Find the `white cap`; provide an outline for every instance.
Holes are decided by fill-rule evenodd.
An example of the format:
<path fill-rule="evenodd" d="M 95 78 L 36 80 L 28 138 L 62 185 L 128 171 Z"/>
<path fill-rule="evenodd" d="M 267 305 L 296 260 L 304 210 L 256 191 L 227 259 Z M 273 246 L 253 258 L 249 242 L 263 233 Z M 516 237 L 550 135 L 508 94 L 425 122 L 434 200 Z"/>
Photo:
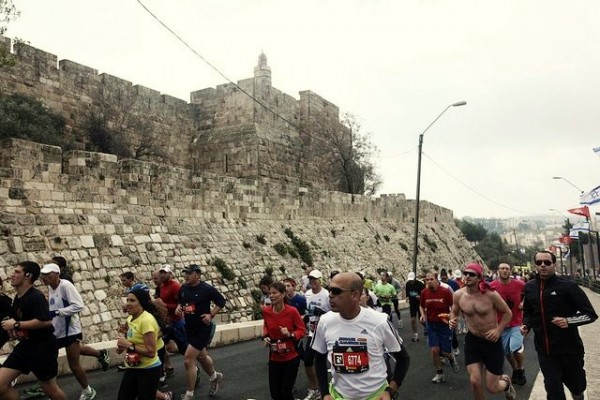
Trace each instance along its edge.
<path fill-rule="evenodd" d="M 60 269 L 58 265 L 54 263 L 50 263 L 44 265 L 40 272 L 43 274 L 47 274 L 53 272 L 60 274 Z"/>
<path fill-rule="evenodd" d="M 321 272 L 317 270 L 312 270 L 308 275 L 309 278 L 321 279 L 323 275 L 322 274 Z"/>
<path fill-rule="evenodd" d="M 168 264 L 164 264 L 159 270 L 159 271 L 163 271 L 169 273 L 173 273 L 173 268 L 172 266 Z"/>
<path fill-rule="evenodd" d="M 454 271 L 454 277 L 458 279 L 462 277 L 462 272 L 458 269 Z"/>
<path fill-rule="evenodd" d="M 415 273 L 413 272 L 409 272 L 407 278 L 409 280 L 414 280 L 415 278 Z"/>

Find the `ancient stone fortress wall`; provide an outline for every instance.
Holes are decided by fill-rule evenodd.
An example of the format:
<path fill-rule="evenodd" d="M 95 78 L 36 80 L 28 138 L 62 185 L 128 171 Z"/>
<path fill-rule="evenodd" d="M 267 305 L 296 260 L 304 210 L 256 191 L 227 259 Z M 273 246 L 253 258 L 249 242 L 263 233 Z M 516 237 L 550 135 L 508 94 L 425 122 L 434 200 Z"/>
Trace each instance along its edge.
<path fill-rule="evenodd" d="M 129 160 L 119 160 L 113 155 L 76 151 L 62 152 L 61 148 L 8 138 L 0 143 L 0 274 L 4 281 L 4 290 L 12 294 L 8 278 L 17 261 L 32 260 L 43 263 L 56 253 L 67 257 L 75 271 L 74 280 L 86 303 L 82 318 L 88 341 L 103 341 L 112 339 L 118 323 L 124 318 L 120 310 L 122 289 L 118 276 L 124 271 L 132 270 L 139 280 L 150 283 L 150 274 L 164 263 L 171 263 L 178 271 L 190 263 L 202 263 L 204 278 L 224 293 L 228 301 L 224 314 L 231 322 L 252 320 L 255 301 L 250 293 L 270 267 L 276 280 L 286 276 L 301 277 L 301 260 L 277 251 L 277 247 L 293 248 L 292 235 L 308 244 L 315 266 L 328 275 L 331 270 L 365 271 L 373 274 L 379 266 L 391 270 L 402 280 L 410 268 L 414 205 L 401 194 L 376 198 L 310 190 L 296 184 L 267 179 L 239 179 L 206 173 L 194 174 L 189 170 L 159 164 Z M 477 257 L 454 224 L 451 211 L 423 201 L 419 266 L 456 268 Z M 227 279 L 214 264 L 218 257 L 235 274 Z"/>
<path fill-rule="evenodd" d="M 4 67 L 0 69 L 0 90 L 6 93 L 18 93 L 27 95 L 40 100 L 54 112 L 66 119 L 66 135 L 71 138 L 83 149 L 83 145 L 87 140 L 88 121 L 91 113 L 126 114 L 140 118 L 151 126 L 154 131 L 160 133 L 165 152 L 170 155 L 172 164 L 180 167 L 191 168 L 190 148 L 196 128 L 195 124 L 196 106 L 179 99 L 111 75 L 106 73 L 99 74 L 96 69 L 67 60 L 58 60 L 57 56 L 26 44 L 16 43 L 12 52 L 17 62 L 14 67 Z M 131 129 L 131 142 L 135 145 L 141 141 L 140 133 Z M 0 46 L 10 50 L 10 39 L 0 36 Z"/>

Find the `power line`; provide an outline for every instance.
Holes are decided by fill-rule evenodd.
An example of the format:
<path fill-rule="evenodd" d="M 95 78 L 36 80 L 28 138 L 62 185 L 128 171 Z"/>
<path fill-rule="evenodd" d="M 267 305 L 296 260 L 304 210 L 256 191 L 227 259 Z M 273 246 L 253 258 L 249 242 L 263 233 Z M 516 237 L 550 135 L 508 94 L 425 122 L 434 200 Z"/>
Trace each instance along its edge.
<path fill-rule="evenodd" d="M 490 202 L 509 210 L 517 212 L 525 215 L 529 215 L 532 213 L 525 212 L 506 205 L 496 201 L 490 198 L 471 187 L 463 182 L 441 166 L 424 152 L 421 153 L 426 157 L 436 166 L 441 170 L 448 175 L 458 183 L 474 193 L 479 196 Z"/>
<path fill-rule="evenodd" d="M 233 85 L 241 92 L 263 108 L 294 128 L 309 137 L 320 141 L 328 145 L 329 147 L 334 148 L 332 144 L 320 137 L 312 135 L 302 129 L 294 123 L 275 111 L 242 88 L 236 83 L 234 82 L 198 52 L 190 45 L 178 34 L 165 23 L 145 5 L 139 0 L 136 2 L 162 26 L 187 48 L 229 83 Z"/>
<path fill-rule="evenodd" d="M 415 147 L 407 151 L 395 154 L 389 155 L 374 155 L 371 157 L 376 158 L 395 158 L 400 157 L 407 154 L 414 152 L 418 147 L 416 145 Z"/>

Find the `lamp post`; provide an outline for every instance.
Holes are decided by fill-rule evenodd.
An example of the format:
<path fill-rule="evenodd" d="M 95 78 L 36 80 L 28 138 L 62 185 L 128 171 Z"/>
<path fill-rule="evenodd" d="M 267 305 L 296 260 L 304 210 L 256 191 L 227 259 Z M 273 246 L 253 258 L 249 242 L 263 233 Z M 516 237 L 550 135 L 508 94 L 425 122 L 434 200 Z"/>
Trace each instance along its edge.
<path fill-rule="evenodd" d="M 582 193 L 583 195 L 584 191 L 575 185 L 567 179 L 565 177 L 557 176 L 556 176 L 552 178 L 556 180 L 563 180 L 572 186 L 580 192 L 581 195 Z"/>
<path fill-rule="evenodd" d="M 466 101 L 460 101 L 449 105 L 436 117 L 419 136 L 418 155 L 417 183 L 416 192 L 415 219 L 414 239 L 413 254 L 413 266 L 412 271 L 416 274 L 417 265 L 418 249 L 418 236 L 419 222 L 420 200 L 420 185 L 421 167 L 422 151 L 423 139 L 424 135 L 427 131 L 449 108 L 454 107 L 463 106 L 467 104 Z"/>

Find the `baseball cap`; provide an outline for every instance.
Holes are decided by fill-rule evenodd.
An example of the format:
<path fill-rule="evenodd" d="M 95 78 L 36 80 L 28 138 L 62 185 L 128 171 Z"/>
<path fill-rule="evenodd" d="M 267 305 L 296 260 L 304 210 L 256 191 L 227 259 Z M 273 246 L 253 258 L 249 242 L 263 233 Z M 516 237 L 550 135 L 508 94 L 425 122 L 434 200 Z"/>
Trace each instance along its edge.
<path fill-rule="evenodd" d="M 415 278 L 415 273 L 413 272 L 409 272 L 407 278 L 409 280 L 414 280 Z"/>
<path fill-rule="evenodd" d="M 43 274 L 47 274 L 53 272 L 61 274 L 60 273 L 60 269 L 58 265 L 54 263 L 50 263 L 44 265 L 40 272 Z"/>
<path fill-rule="evenodd" d="M 164 264 L 159 270 L 160 271 L 169 273 L 173 273 L 173 268 L 172 266 L 168 264 Z"/>
<path fill-rule="evenodd" d="M 190 265 L 184 268 L 183 271 L 184 272 L 188 273 L 194 272 L 201 273 L 201 266 L 197 264 L 190 264 Z"/>
<path fill-rule="evenodd" d="M 321 272 L 317 270 L 314 270 L 310 272 L 308 276 L 310 278 L 321 279 L 322 277 L 323 276 Z"/>
<path fill-rule="evenodd" d="M 131 292 L 135 290 L 142 290 L 148 292 L 150 291 L 149 287 L 145 284 L 141 283 L 136 283 L 127 291 L 130 292 Z"/>
<path fill-rule="evenodd" d="M 483 268 L 477 263 L 470 263 L 462 270 L 465 271 L 469 270 L 476 273 L 479 277 L 483 276 Z"/>
<path fill-rule="evenodd" d="M 462 277 L 462 272 L 458 269 L 454 271 L 454 277 L 458 279 Z"/>

